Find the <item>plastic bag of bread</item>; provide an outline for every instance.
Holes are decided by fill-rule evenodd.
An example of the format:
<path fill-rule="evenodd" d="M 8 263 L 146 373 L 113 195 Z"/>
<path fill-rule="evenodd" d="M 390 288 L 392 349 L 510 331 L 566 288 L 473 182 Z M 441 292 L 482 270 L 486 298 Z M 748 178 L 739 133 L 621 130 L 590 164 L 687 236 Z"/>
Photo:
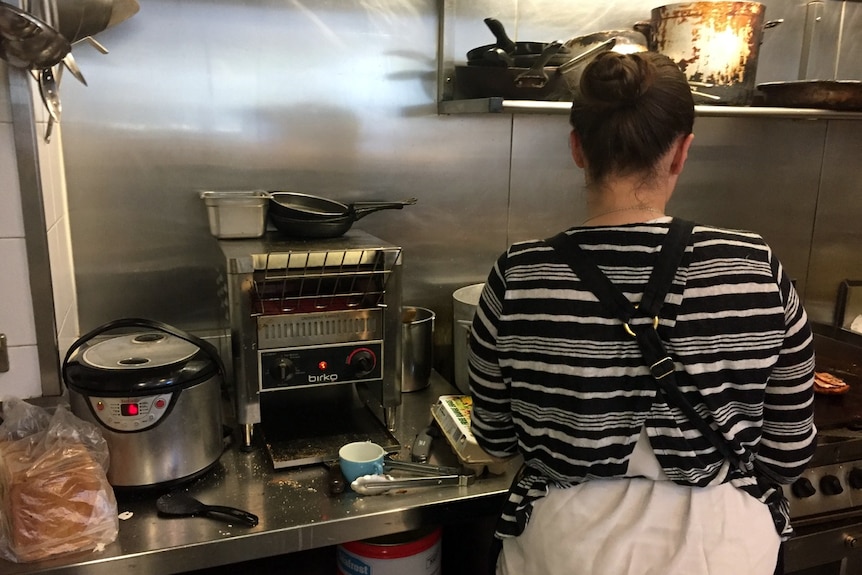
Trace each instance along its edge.
<path fill-rule="evenodd" d="M 60 405 L 51 412 L 15 398 L 5 398 L 3 402 L 3 422 L 0 426 L 0 556 L 14 562 L 30 562 L 68 553 L 102 548 L 116 539 L 118 531 L 117 502 L 106 475 L 109 459 L 107 444 L 97 427 L 74 416 L 66 406 Z"/>

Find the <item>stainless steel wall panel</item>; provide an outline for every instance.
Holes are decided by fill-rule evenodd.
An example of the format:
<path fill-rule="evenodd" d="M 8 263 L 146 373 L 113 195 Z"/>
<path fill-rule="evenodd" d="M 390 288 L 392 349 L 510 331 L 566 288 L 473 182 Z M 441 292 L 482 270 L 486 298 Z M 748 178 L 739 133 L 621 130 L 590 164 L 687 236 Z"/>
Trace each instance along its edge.
<path fill-rule="evenodd" d="M 839 285 L 843 279 L 862 280 L 862 178 L 860 174 L 860 151 L 862 147 L 862 121 L 845 122 L 830 122 L 826 142 L 823 170 L 817 209 L 817 223 L 814 230 L 809 278 L 809 287 L 806 293 L 806 307 L 813 320 L 832 324 Z"/>
<path fill-rule="evenodd" d="M 481 19 L 497 16 L 517 40 L 552 40 L 608 28 L 627 28 L 661 2 L 525 0 L 381 0 L 369 4 L 332 0 L 319 2 L 146 0 L 137 16 L 97 37 L 111 52 L 104 56 L 83 42 L 73 50 L 90 86 L 64 78 L 61 91 L 70 219 L 82 331 L 121 316 L 142 315 L 190 329 L 210 330 L 225 323 L 219 300 L 225 287 L 216 270 L 219 257 L 197 189 L 289 189 L 347 200 L 420 198 L 416 205 L 368 216 L 354 225 L 404 249 L 404 302 L 436 310 L 435 358 L 441 372 L 451 374 L 451 294 L 457 287 L 483 281 L 498 254 L 512 241 L 547 235 L 583 220 L 583 178 L 568 154 L 565 115 L 437 115 L 438 70 L 464 60 L 467 49 L 494 41 Z M 828 220 L 814 224 L 818 187 L 828 183 L 836 199 L 856 189 L 860 169 L 848 150 L 859 149 L 859 122 L 833 122 L 827 139 L 826 122 L 744 118 L 698 118 L 694 148 L 669 211 L 698 221 L 758 230 L 768 239 L 803 290 L 815 280 L 815 318 L 824 317 L 834 298 L 827 293 L 854 267 L 852 238 L 833 234 Z M 785 16 L 785 24 L 767 32 L 761 52 L 760 81 L 796 79 L 801 35 L 800 6 L 788 0 L 768 1 L 768 18 Z M 858 5 L 846 11 L 842 50 L 860 43 Z M 839 252 L 842 268 L 816 261 Z M 843 209 L 837 204 L 816 213 L 820 219 Z M 845 220 L 861 210 L 850 202 Z M 848 75 L 858 59 L 846 57 Z"/>
<path fill-rule="evenodd" d="M 574 164 L 568 143 L 570 129 L 567 116 L 563 115 L 533 116 L 513 116 L 512 174 L 509 231 L 510 242 L 536 238 L 545 238 L 582 222 L 586 217 L 584 180 L 582 171 Z"/>
<path fill-rule="evenodd" d="M 669 212 L 695 221 L 757 232 L 771 245 L 790 275 L 796 280 L 800 291 L 804 294 L 821 167 L 821 158 L 826 130 L 826 122 L 748 118 L 697 118 L 695 125 L 695 136 L 685 168 L 669 206 Z"/>

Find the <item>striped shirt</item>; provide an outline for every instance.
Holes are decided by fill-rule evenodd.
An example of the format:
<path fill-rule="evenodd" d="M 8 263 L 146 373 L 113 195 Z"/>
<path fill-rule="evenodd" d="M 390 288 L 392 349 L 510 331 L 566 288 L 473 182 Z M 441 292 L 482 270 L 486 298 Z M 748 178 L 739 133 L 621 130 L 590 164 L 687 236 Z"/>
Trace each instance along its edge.
<path fill-rule="evenodd" d="M 801 474 L 814 452 L 813 396 L 814 348 L 806 313 L 792 284 L 769 246 L 758 234 L 697 225 L 660 313 L 657 331 L 675 364 L 677 385 L 696 410 L 716 429 L 742 461 L 757 460 L 770 471 L 773 481 L 755 478 L 753 473 L 728 468 L 721 455 L 679 409 L 668 404 L 649 373 L 636 342 L 565 263 L 541 240 L 517 243 L 500 256 L 489 275 L 472 324 L 468 370 L 473 399 L 472 430 L 479 444 L 490 454 L 501 457 L 522 453 L 528 474 L 514 484 L 497 531 L 500 537 L 518 535 L 527 523 L 533 500 L 545 494 L 548 484 L 563 487 L 595 479 L 626 477 L 628 463 L 641 430 L 645 428 L 656 456 L 668 478 L 679 484 L 700 487 L 729 481 L 770 506 L 778 532 L 786 536 L 790 531 L 787 503 L 776 483 L 790 484 Z M 668 229 L 669 217 L 650 222 L 610 227 L 574 228 L 568 231 L 631 302 L 638 303 Z"/>

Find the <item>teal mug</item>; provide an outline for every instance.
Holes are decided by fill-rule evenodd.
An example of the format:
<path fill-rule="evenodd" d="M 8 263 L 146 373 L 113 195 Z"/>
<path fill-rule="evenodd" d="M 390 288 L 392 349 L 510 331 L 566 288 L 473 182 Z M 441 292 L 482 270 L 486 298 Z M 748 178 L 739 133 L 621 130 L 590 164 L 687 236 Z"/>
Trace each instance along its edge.
<path fill-rule="evenodd" d="M 370 441 L 347 443 L 339 449 L 339 458 L 341 470 L 348 485 L 358 478 L 367 475 L 379 475 L 383 473 L 383 460 L 386 453 L 383 447 Z"/>

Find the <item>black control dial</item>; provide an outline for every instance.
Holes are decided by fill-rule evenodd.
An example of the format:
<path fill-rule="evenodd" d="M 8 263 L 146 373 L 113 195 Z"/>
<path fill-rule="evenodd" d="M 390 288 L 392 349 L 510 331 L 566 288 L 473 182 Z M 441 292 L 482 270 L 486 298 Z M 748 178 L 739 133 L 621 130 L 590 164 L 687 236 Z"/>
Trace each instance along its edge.
<path fill-rule="evenodd" d="M 854 489 L 862 489 L 862 468 L 854 467 L 850 472 L 848 478 L 849 485 Z"/>
<path fill-rule="evenodd" d="M 292 379 L 296 372 L 296 368 L 293 362 L 287 357 L 283 356 L 279 356 L 270 366 L 268 370 L 269 375 L 278 382 L 287 382 Z"/>
<path fill-rule="evenodd" d="M 791 491 L 794 496 L 801 499 L 807 498 L 815 495 L 816 489 L 810 480 L 804 477 L 803 477 L 796 480 L 791 487 Z"/>
<path fill-rule="evenodd" d="M 354 375 L 357 377 L 362 377 L 371 373 L 376 366 L 377 359 L 375 355 L 370 349 L 364 348 L 360 348 L 351 353 L 347 362 L 350 367 L 354 369 Z"/>
<path fill-rule="evenodd" d="M 840 495 L 844 490 L 838 477 L 833 475 L 824 475 L 820 481 L 820 488 L 823 493 L 828 496 Z"/>

